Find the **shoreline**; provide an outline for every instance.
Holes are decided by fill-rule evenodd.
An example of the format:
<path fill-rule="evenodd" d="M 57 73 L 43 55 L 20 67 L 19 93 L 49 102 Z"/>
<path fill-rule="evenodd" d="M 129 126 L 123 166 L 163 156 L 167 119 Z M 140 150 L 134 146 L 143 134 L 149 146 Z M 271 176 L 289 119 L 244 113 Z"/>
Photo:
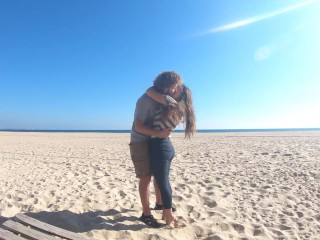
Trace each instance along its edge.
<path fill-rule="evenodd" d="M 262 132 L 315 132 L 320 131 L 320 128 L 257 128 L 255 129 L 199 129 L 198 128 L 197 133 L 234 133 L 241 132 L 239 133 L 245 132 L 243 133 L 249 132 L 253 133 Z M 0 133 L 3 132 L 35 132 L 56 133 L 54 132 L 61 133 L 129 133 L 132 131 L 130 130 L 49 130 L 43 129 L 45 130 L 38 129 L 40 130 L 32 129 L 0 129 Z M 181 133 L 184 131 L 180 129 L 177 129 L 173 132 L 177 133 Z"/>

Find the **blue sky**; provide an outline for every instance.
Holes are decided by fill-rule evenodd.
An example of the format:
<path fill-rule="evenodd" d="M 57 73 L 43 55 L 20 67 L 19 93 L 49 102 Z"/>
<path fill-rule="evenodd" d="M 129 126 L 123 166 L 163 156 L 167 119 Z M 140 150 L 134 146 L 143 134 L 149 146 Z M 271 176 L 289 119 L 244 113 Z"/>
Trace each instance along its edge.
<path fill-rule="evenodd" d="M 320 1 L 287 0 L 249 1 L 180 0 L 146 1 L 70 0 L 1 0 L 0 8 L 0 129 L 25 129 L 76 130 L 131 129 L 136 100 L 152 83 L 157 74 L 165 70 L 175 70 L 180 73 L 193 92 L 198 129 L 275 128 L 320 128 L 320 68 L 315 64 L 320 62 Z"/>

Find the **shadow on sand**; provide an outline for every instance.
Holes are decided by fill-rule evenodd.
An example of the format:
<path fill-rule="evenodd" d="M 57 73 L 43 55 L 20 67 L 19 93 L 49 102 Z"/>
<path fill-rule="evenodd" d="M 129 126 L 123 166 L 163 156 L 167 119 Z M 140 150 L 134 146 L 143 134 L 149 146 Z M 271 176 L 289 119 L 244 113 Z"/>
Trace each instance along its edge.
<path fill-rule="evenodd" d="M 147 228 L 147 226 L 139 221 L 138 217 L 130 216 L 124 216 L 125 213 L 130 212 L 134 212 L 133 210 L 125 209 L 121 212 L 115 209 L 111 209 L 107 211 L 101 211 L 89 212 L 77 214 L 66 210 L 58 212 L 42 212 L 32 213 L 34 212 L 23 213 L 26 215 L 41 221 L 52 225 L 61 228 L 74 232 L 80 233 L 95 230 L 123 231 L 127 230 L 134 231 L 138 231 L 142 229 Z M 4 222 L 10 218 L 0 217 L 0 224 L 4 223 Z M 124 224 L 128 221 L 137 223 L 131 224 Z"/>

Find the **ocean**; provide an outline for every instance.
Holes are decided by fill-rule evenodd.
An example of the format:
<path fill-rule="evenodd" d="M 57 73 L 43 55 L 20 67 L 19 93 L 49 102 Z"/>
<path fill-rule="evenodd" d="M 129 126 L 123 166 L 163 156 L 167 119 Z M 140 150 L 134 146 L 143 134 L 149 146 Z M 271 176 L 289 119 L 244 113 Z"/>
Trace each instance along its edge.
<path fill-rule="evenodd" d="M 199 133 L 220 133 L 245 132 L 283 132 L 304 131 L 320 131 L 320 128 L 274 128 L 270 129 L 200 129 L 196 131 Z M 130 133 L 130 130 L 38 130 L 28 129 L 30 130 L 24 129 L 1 129 L 0 132 L 47 132 L 60 133 L 58 132 L 65 133 Z M 173 132 L 183 132 L 183 130 L 176 130 Z"/>

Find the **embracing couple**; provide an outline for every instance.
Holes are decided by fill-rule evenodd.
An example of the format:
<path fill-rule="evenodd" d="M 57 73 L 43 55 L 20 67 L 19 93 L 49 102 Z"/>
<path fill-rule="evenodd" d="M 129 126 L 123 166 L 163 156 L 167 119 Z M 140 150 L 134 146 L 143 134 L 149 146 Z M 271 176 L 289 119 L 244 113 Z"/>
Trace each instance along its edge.
<path fill-rule="evenodd" d="M 195 131 L 195 116 L 192 103 L 192 97 L 190 89 L 184 85 L 182 77 L 174 71 L 167 71 L 159 74 L 154 81 L 153 87 L 149 88 L 137 101 L 131 133 L 130 150 L 131 156 L 134 166 L 136 175 L 139 180 L 139 190 L 140 198 L 143 210 L 140 220 L 151 227 L 158 228 L 161 226 L 151 213 L 149 201 L 151 176 L 154 176 L 154 185 L 156 197 L 156 202 L 154 210 L 163 210 L 162 218 L 170 227 L 178 227 L 178 222 L 172 213 L 176 210 L 172 205 L 172 191 L 169 178 L 170 166 L 175 154 L 174 148 L 170 140 L 170 134 L 178 124 L 183 122 L 185 126 L 185 137 L 190 138 Z"/>

